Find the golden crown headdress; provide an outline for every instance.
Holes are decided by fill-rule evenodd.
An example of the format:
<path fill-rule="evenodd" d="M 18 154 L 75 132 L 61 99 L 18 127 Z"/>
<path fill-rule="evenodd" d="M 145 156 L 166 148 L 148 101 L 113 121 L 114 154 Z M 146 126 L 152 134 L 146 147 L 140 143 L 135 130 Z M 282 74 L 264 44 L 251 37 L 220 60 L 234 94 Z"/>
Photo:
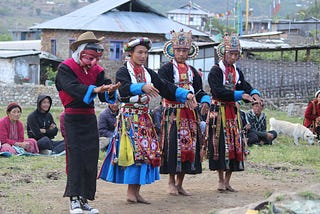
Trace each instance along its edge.
<path fill-rule="evenodd" d="M 187 32 L 183 32 L 185 31 L 182 29 L 178 32 L 175 32 L 173 29 L 170 33 L 172 37 L 171 40 L 165 43 L 163 50 L 166 57 L 171 60 L 174 58 L 174 51 L 172 50 L 180 48 L 183 49 L 189 49 L 188 59 L 189 58 L 194 58 L 198 55 L 199 51 L 199 47 L 194 43 L 192 41 L 192 35 L 191 31 Z"/>

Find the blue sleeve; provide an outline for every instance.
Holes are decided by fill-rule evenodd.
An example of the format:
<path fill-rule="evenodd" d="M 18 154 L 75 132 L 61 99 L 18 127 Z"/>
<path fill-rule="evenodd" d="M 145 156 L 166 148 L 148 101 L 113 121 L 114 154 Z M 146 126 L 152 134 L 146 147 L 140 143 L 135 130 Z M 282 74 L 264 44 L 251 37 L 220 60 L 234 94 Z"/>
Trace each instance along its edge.
<path fill-rule="evenodd" d="M 237 101 L 242 100 L 242 96 L 244 92 L 243 90 L 238 90 L 234 91 L 234 100 Z"/>
<path fill-rule="evenodd" d="M 175 94 L 176 98 L 176 101 L 183 103 L 185 103 L 186 102 L 188 93 L 190 93 L 190 91 L 180 87 L 179 86 L 176 90 Z"/>
<path fill-rule="evenodd" d="M 118 91 L 116 91 L 115 90 L 114 95 L 112 99 L 109 98 L 109 96 L 108 92 L 105 92 L 105 99 L 108 103 L 112 104 L 116 103 L 118 96 Z"/>
<path fill-rule="evenodd" d="M 134 95 L 139 95 L 145 93 L 142 91 L 142 87 L 147 83 L 134 83 L 130 85 L 130 92 Z"/>
<path fill-rule="evenodd" d="M 208 103 L 210 106 L 210 102 L 211 100 L 209 95 L 206 95 L 202 96 L 200 103 Z"/>
<path fill-rule="evenodd" d="M 94 99 L 97 95 L 96 93 L 93 93 L 94 88 L 96 88 L 96 86 L 92 85 L 91 84 L 88 88 L 86 93 L 83 99 L 83 102 L 87 103 L 85 104 L 90 104 Z"/>
<path fill-rule="evenodd" d="M 261 94 L 257 89 L 253 89 L 252 91 L 251 89 L 250 96 L 251 96 L 255 94 L 258 94 L 256 95 L 261 96 Z"/>

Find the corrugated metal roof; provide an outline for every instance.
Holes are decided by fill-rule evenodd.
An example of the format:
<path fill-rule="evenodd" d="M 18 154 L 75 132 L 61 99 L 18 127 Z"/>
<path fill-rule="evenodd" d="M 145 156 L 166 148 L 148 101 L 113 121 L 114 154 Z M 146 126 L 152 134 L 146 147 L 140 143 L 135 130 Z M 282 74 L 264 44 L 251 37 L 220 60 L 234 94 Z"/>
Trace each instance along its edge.
<path fill-rule="evenodd" d="M 25 40 L 21 41 L 1 41 L 0 44 L 0 50 L 35 50 L 40 51 L 41 49 L 41 40 Z"/>
<path fill-rule="evenodd" d="M 137 0 L 133 1 L 129 0 L 100 0 L 64 16 L 33 26 L 29 29 L 55 29 L 78 30 L 104 31 L 107 32 L 126 32 L 130 33 L 135 32 L 144 33 L 165 34 L 173 30 L 179 30 L 183 28 L 186 31 L 192 30 L 193 35 L 204 36 L 208 36 L 207 34 L 174 21 L 167 18 L 141 2 Z M 132 12 L 129 11 L 127 7 L 130 2 L 132 3 Z M 140 11 L 135 13 L 134 9 Z"/>
<path fill-rule="evenodd" d="M 240 39 L 240 44 L 243 49 L 249 49 L 253 48 L 258 49 L 266 49 L 283 48 L 289 48 L 290 46 L 291 45 L 287 44 L 280 40 L 267 40 L 270 42 L 258 42 L 247 40 Z"/>
<path fill-rule="evenodd" d="M 208 15 L 208 12 L 203 11 L 198 9 L 193 9 L 195 8 L 190 9 L 190 10 L 186 8 L 178 8 L 180 9 L 176 9 L 168 11 L 167 14 L 189 14 L 190 12 L 190 15 Z"/>
<path fill-rule="evenodd" d="M 0 50 L 0 58 L 11 58 L 24 56 L 33 55 L 38 55 L 42 53 L 39 51 L 19 51 L 11 50 L 13 51 L 5 50 L 7 51 Z"/>

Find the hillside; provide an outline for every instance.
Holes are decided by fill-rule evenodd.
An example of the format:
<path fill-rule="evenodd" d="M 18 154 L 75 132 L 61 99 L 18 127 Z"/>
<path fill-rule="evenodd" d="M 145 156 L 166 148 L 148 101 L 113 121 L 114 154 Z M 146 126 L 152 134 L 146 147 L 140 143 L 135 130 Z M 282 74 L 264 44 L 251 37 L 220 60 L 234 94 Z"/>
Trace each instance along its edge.
<path fill-rule="evenodd" d="M 11 29 L 25 29 L 31 26 L 35 23 L 40 23 L 64 15 L 88 4 L 89 3 L 79 3 L 78 0 L 53 0 L 49 1 L 43 0 L 7 0 L 5 1 L 0 1 L 0 33 L 6 33 Z M 223 1 L 219 0 L 193 0 L 192 2 L 197 4 L 209 11 L 213 13 L 217 13 L 221 14 L 230 11 L 234 8 L 233 4 L 234 0 L 227 0 Z M 281 0 L 281 8 L 279 14 L 280 17 L 292 17 L 299 10 L 305 8 L 308 1 L 304 0 Z M 174 1 L 170 0 L 141 0 L 150 6 L 165 14 L 166 12 L 177 8 L 188 3 L 188 0 L 178 0 Z M 250 8 L 252 8 L 254 16 L 266 16 L 270 15 L 271 4 L 272 0 L 263 1 L 259 0 L 250 0 Z M 244 9 L 246 0 L 242 0 L 243 4 Z M 89 2 L 93 2 L 96 0 L 91 0 Z M 297 7 L 300 3 L 301 6 Z"/>

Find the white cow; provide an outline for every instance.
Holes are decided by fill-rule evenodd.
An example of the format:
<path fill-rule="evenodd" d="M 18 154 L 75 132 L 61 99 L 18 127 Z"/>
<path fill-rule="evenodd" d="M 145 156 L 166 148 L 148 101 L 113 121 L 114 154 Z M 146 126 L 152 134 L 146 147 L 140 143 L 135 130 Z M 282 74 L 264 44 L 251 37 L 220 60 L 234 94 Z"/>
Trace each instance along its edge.
<path fill-rule="evenodd" d="M 300 138 L 309 142 L 310 146 L 314 144 L 314 140 L 316 136 L 313 134 L 311 130 L 301 124 L 297 123 L 293 123 L 286 121 L 278 120 L 274 118 L 270 118 L 269 120 L 270 126 L 270 130 L 274 130 L 279 134 L 285 134 L 289 136 L 294 138 L 294 143 L 297 145 L 299 145 L 299 140 Z"/>

